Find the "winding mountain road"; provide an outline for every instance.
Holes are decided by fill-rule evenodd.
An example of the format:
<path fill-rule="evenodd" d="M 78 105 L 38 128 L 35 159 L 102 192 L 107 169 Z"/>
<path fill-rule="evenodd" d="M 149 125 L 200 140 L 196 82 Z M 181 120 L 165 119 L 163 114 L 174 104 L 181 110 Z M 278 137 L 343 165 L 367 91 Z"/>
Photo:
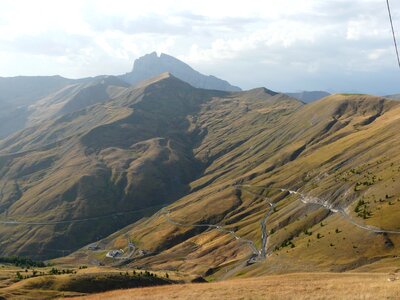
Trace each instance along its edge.
<path fill-rule="evenodd" d="M 119 216 L 132 213 L 136 213 L 154 208 L 162 207 L 157 213 L 164 216 L 168 222 L 176 226 L 185 227 L 205 227 L 229 234 L 235 239 L 247 245 L 253 253 L 251 258 L 246 261 L 249 263 L 254 263 L 267 257 L 268 244 L 269 238 L 267 227 L 267 222 L 272 213 L 275 211 L 275 203 L 271 202 L 270 199 L 247 189 L 248 188 L 261 188 L 267 190 L 276 190 L 289 193 L 298 196 L 298 199 L 304 204 L 311 204 L 318 205 L 334 213 L 338 213 L 346 220 L 358 228 L 379 234 L 385 233 L 390 234 L 400 234 L 400 230 L 387 230 L 372 226 L 359 223 L 352 218 L 346 210 L 346 208 L 336 207 L 330 203 L 319 198 L 308 196 L 298 191 L 291 190 L 286 188 L 249 185 L 236 185 L 233 187 L 254 196 L 265 199 L 270 207 L 260 222 L 261 230 L 261 250 L 258 249 L 253 241 L 242 237 L 236 234 L 235 231 L 226 229 L 223 226 L 214 224 L 184 224 L 173 220 L 170 216 L 171 211 L 164 206 L 156 206 L 144 209 L 119 212 L 101 216 L 77 219 L 64 220 L 60 221 L 39 221 L 35 222 L 12 220 L 0 220 L 0 225 L 8 225 L 47 226 L 92 221 Z M 131 257 L 131 253 L 126 256 Z"/>
<path fill-rule="evenodd" d="M 254 242 L 248 239 L 238 236 L 234 231 L 226 229 L 219 225 L 211 224 L 185 224 L 177 222 L 170 217 L 170 210 L 164 208 L 162 211 L 162 215 L 165 217 L 168 222 L 176 226 L 187 227 L 206 227 L 218 230 L 223 233 L 227 233 L 234 237 L 237 240 L 241 241 L 246 244 L 250 247 L 253 253 L 252 257 L 246 262 L 250 263 L 254 263 L 260 259 L 265 259 L 267 255 L 268 241 L 268 236 L 266 224 L 269 217 L 274 211 L 275 203 L 271 202 L 269 198 L 263 196 L 252 192 L 242 187 L 246 187 L 237 185 L 235 188 L 243 191 L 257 197 L 265 199 L 270 207 L 270 208 L 260 222 L 261 230 L 261 239 L 262 245 L 260 251 L 256 246 Z"/>
<path fill-rule="evenodd" d="M 261 230 L 261 240 L 262 244 L 261 248 L 259 252 L 259 256 L 263 259 L 265 259 L 267 255 L 268 244 L 269 238 L 267 229 L 266 225 L 269 217 L 274 212 L 276 204 L 270 201 L 270 199 L 259 194 L 257 194 L 244 188 L 245 186 L 238 185 L 234 187 L 236 188 L 247 193 L 259 198 L 262 198 L 266 200 L 270 207 L 270 208 L 263 218 L 260 222 Z"/>
<path fill-rule="evenodd" d="M 377 227 L 372 226 L 358 223 L 349 215 L 345 208 L 340 208 L 334 207 L 331 203 L 327 202 L 315 197 L 310 197 L 296 191 L 285 189 L 281 189 L 282 191 L 286 191 L 292 194 L 298 195 L 300 197 L 300 201 L 305 204 L 314 204 L 319 205 L 332 212 L 333 213 L 338 213 L 342 215 L 346 220 L 358 228 L 362 229 L 376 233 L 399 234 L 400 234 L 400 229 L 399 231 L 393 230 L 387 230 L 381 229 Z"/>
<path fill-rule="evenodd" d="M 335 207 L 329 202 L 316 197 L 308 196 L 304 194 L 297 191 L 291 190 L 286 188 L 274 187 L 257 186 L 249 185 L 243 185 L 243 187 L 254 187 L 273 190 L 278 190 L 299 196 L 299 200 L 305 204 L 311 204 L 318 205 L 334 213 L 338 213 L 342 215 L 346 220 L 358 228 L 376 233 L 400 234 L 400 230 L 387 230 L 372 226 L 358 223 L 349 215 L 345 208 Z"/>

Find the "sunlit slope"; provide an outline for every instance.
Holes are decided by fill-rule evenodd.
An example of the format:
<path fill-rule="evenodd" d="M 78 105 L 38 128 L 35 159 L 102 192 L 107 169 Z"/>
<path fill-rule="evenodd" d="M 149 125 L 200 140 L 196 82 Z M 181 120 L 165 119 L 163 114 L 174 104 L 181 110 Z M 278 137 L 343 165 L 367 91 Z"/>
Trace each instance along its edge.
<path fill-rule="evenodd" d="M 196 156 L 208 164 L 203 176 L 191 183 L 192 193 L 150 218 L 123 229 L 123 236 L 134 239 L 141 248 L 154 252 L 151 256 L 133 261 L 132 265 L 166 269 L 176 269 L 199 274 L 214 274 L 221 277 L 242 273 L 256 274 L 276 271 L 305 270 L 349 270 L 361 268 L 388 269 L 389 261 L 397 253 L 400 240 L 396 233 L 376 232 L 380 230 L 400 231 L 399 211 L 400 187 L 397 183 L 400 173 L 399 141 L 400 111 L 399 103 L 383 98 L 361 95 L 334 95 L 309 105 L 292 107 L 292 111 L 281 109 L 284 102 L 269 103 L 268 107 L 259 107 L 254 99 L 229 108 L 222 101 L 208 103 L 213 109 L 202 111 L 194 122 L 193 128 L 199 128 L 204 137 L 195 150 Z M 275 204 L 275 209 L 267 221 L 267 229 L 270 236 L 267 246 L 267 260 L 246 267 L 244 263 L 253 251 L 244 240 L 251 240 L 261 249 L 261 220 L 270 209 L 270 202 Z M 192 226 L 199 224 L 214 224 L 235 232 L 241 239 L 237 240 L 231 235 L 217 228 Z M 106 248 L 114 248 L 121 245 L 118 233 L 105 240 Z M 313 204 L 304 204 L 298 196 L 279 189 L 297 190 Z M 229 103 L 233 106 L 236 95 Z M 276 95 L 271 98 L 279 99 L 281 95 Z"/>

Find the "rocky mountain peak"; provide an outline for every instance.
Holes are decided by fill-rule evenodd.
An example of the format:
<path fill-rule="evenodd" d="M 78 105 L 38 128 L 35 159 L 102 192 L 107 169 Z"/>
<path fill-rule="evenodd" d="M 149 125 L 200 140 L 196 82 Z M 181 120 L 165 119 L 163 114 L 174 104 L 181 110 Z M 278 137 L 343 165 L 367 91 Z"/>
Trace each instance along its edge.
<path fill-rule="evenodd" d="M 211 90 L 234 91 L 240 91 L 240 88 L 232 85 L 228 82 L 211 75 L 204 75 L 194 69 L 182 61 L 174 57 L 164 53 L 161 53 L 159 57 L 156 52 L 152 52 L 141 57 L 135 60 L 132 71 L 124 75 L 120 76 L 120 78 L 129 83 L 135 85 L 144 80 L 152 78 L 162 73 L 168 72 L 177 78 L 186 82 L 197 88 L 209 89 Z"/>

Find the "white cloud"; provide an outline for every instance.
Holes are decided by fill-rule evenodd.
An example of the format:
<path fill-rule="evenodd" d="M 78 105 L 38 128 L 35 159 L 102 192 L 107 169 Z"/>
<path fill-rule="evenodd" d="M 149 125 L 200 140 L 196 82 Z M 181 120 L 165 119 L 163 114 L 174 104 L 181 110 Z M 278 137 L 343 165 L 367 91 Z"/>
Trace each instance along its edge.
<path fill-rule="evenodd" d="M 358 91 L 365 88 L 371 91 L 398 89 L 382 74 L 392 74 L 396 67 L 385 3 L 380 0 L 263 0 L 232 1 L 222 0 L 185 1 L 181 0 L 152 0 L 142 1 L 120 0 L 56 0 L 2 0 L 0 4 L 0 77 L 22 74 L 59 74 L 72 77 L 95 75 L 100 73 L 117 74 L 129 71 L 135 58 L 151 51 L 165 52 L 183 59 L 201 71 L 222 77 L 246 88 L 262 85 L 277 89 L 286 90 L 335 88 L 347 89 L 353 84 Z M 393 2 L 393 14 L 396 26 L 400 33 L 400 5 Z M 363 84 L 360 78 L 373 72 L 381 79 L 369 84 Z M 349 77 L 342 80 L 344 74 Z"/>

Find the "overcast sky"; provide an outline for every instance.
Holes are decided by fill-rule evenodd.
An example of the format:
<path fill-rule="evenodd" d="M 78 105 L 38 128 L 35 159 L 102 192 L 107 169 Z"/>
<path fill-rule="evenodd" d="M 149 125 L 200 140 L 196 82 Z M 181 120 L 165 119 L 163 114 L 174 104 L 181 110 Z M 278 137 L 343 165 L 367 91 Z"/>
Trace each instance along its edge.
<path fill-rule="evenodd" d="M 280 91 L 319 90 L 357 92 L 380 94 L 400 93 L 400 71 L 397 65 L 385 0 L 233 0 L 162 0 L 158 1 L 146 0 L 78 1 L 0 0 L 0 76 L 33 75 L 49 75 L 58 74 L 66 77 L 75 78 L 105 74 L 122 74 L 131 70 L 134 59 L 153 51 L 168 53 L 184 61 L 203 73 L 218 76 L 246 89 L 261 86 Z M 400 1 L 391 0 L 395 27 L 400 34 Z"/>

